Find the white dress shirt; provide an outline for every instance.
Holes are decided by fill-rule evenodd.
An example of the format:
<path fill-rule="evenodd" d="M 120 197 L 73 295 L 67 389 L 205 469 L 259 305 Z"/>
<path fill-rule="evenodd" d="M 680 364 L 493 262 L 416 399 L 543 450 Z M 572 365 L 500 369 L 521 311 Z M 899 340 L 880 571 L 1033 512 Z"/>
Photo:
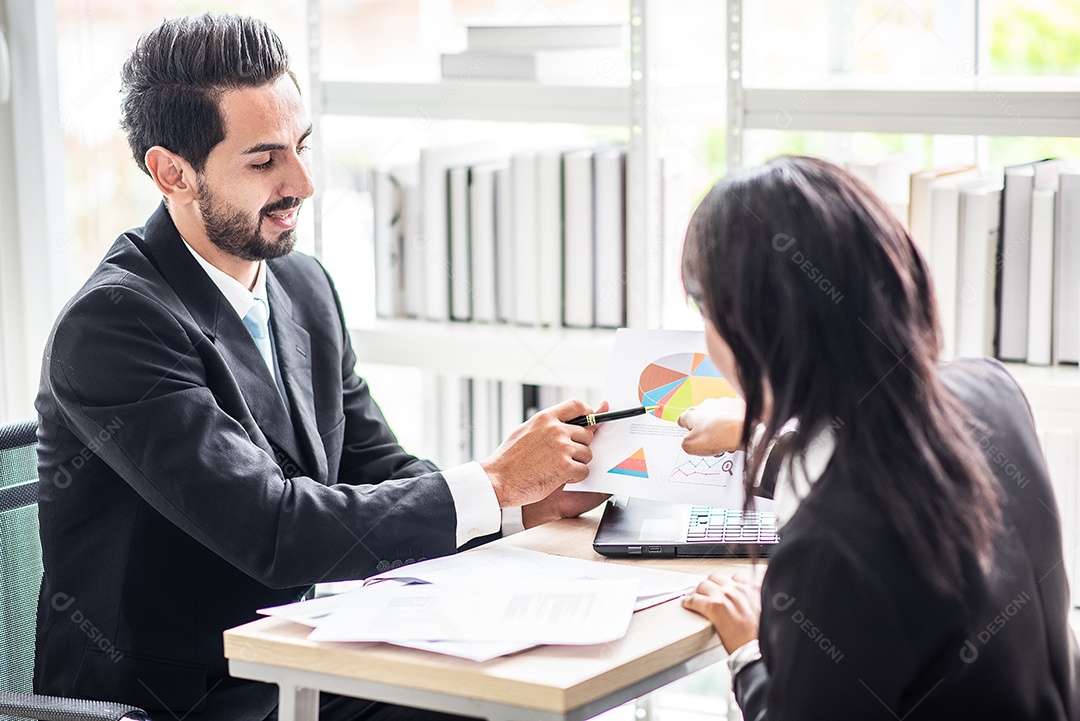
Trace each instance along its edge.
<path fill-rule="evenodd" d="M 456 541 L 458 547 L 477 537 L 502 530 L 506 534 L 521 530 L 521 515 L 520 508 L 505 509 L 501 512 L 492 484 L 480 464 L 474 461 L 442 471 L 454 502 L 457 522 L 456 529 Z M 242 320 L 258 297 L 263 299 L 268 309 L 268 320 L 273 311 L 266 295 L 266 264 L 261 260 L 254 285 L 250 290 L 234 278 L 210 263 L 195 251 L 185 239 L 185 246 L 214 283 Z"/>

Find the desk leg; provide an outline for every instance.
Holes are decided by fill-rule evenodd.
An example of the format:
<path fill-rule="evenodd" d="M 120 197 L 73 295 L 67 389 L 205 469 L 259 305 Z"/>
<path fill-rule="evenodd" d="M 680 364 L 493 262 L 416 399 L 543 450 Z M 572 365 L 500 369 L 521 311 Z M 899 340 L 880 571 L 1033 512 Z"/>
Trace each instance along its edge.
<path fill-rule="evenodd" d="M 278 716 L 278 721 L 318 721 L 319 709 L 319 691 L 312 689 L 280 684 Z"/>

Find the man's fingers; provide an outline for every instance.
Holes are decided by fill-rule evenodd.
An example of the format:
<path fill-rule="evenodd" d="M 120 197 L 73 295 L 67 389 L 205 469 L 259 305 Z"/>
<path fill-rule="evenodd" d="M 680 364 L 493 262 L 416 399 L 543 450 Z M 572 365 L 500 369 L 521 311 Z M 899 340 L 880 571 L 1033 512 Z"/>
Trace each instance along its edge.
<path fill-rule="evenodd" d="M 546 409 L 553 414 L 556 419 L 564 422 L 583 415 L 586 415 L 593 412 L 591 408 L 581 400 L 575 399 L 569 399 Z"/>

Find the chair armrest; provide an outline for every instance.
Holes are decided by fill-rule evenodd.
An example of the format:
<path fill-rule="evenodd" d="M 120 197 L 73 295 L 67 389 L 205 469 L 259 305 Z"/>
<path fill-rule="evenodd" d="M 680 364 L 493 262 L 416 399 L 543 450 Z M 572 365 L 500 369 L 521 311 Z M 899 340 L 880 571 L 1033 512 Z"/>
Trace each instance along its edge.
<path fill-rule="evenodd" d="M 65 698 L 61 697 L 4 692 L 0 692 L 0 715 L 5 715 L 41 721 L 119 721 L 123 719 L 130 719 L 134 721 L 144 721 L 148 718 L 145 711 L 136 707 L 123 704 Z"/>

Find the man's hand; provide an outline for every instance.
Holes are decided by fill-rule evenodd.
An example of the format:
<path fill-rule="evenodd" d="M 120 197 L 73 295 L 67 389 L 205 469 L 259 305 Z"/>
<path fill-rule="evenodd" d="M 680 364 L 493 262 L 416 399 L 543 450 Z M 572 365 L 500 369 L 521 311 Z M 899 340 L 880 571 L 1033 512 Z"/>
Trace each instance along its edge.
<path fill-rule="evenodd" d="M 683 597 L 683 606 L 703 615 L 713 624 L 725 649 L 730 653 L 758 636 L 761 611 L 761 582 L 739 574 L 732 576 L 716 572 L 700 583 L 694 592 Z"/>
<path fill-rule="evenodd" d="M 564 423 L 572 418 L 596 412 L 580 400 L 568 400 L 538 413 L 514 430 L 492 455 L 480 463 L 490 479 L 501 507 L 521 506 L 545 499 L 565 484 L 583 480 L 588 474 L 587 464 L 592 460 L 592 453 L 588 445 L 592 441 L 594 429 Z"/>
<path fill-rule="evenodd" d="M 688 454 L 700 456 L 710 456 L 742 449 L 740 444 L 746 412 L 745 401 L 739 397 L 708 398 L 700 404 L 684 411 L 678 418 L 678 424 L 690 431 L 682 440 L 682 448 Z"/>
<path fill-rule="evenodd" d="M 610 494 L 591 492 L 583 492 L 567 491 L 564 487 L 560 487 L 543 499 L 534 503 L 528 504 L 522 507 L 522 526 L 527 529 L 554 520 L 562 518 L 574 518 L 589 510 L 594 508 L 609 498 Z"/>

